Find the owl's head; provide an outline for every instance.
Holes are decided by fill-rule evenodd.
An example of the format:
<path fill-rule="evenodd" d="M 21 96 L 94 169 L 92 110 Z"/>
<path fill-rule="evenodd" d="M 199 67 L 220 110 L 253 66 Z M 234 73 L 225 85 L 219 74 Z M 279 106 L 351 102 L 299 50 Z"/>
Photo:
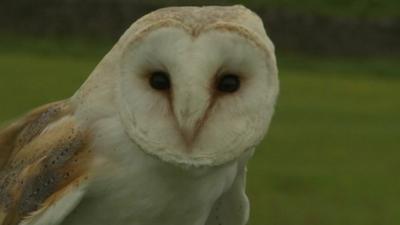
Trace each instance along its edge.
<path fill-rule="evenodd" d="M 178 7 L 161 9 L 147 15 L 140 19 L 129 28 L 99 67 L 106 68 L 109 64 L 113 69 L 102 73 L 114 84 L 116 109 L 130 138 L 144 151 L 171 163 L 196 166 L 219 165 L 237 159 L 245 152 L 252 149 L 262 140 L 270 123 L 279 89 L 276 64 L 273 45 L 267 36 L 260 18 L 249 10 L 241 6 L 231 7 Z"/>

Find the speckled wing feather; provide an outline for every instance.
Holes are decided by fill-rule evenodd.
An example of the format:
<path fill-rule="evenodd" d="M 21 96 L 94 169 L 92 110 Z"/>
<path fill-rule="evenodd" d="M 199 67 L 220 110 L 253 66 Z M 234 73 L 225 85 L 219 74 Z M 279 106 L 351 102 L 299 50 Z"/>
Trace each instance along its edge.
<path fill-rule="evenodd" d="M 81 192 L 87 178 L 87 168 L 90 158 L 89 138 L 87 133 L 78 128 L 73 114 L 74 112 L 67 101 L 54 103 L 38 108 L 4 129 L 0 131 L 0 225 L 41 224 L 52 224 L 63 219 L 79 200 L 75 192 Z M 45 214 L 57 205 L 61 206 L 59 216 Z M 74 196 L 66 200 L 66 196 Z M 45 216 L 47 221 L 42 221 Z M 73 203 L 68 201 L 74 199 Z"/>

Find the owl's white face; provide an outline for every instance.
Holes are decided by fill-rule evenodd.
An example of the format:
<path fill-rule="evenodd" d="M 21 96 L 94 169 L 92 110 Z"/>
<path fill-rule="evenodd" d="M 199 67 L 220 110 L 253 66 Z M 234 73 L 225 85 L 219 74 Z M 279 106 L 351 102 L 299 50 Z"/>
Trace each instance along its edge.
<path fill-rule="evenodd" d="M 144 151 L 157 156 L 166 161 L 178 164 L 199 166 L 204 165 L 219 165 L 235 159 L 259 143 L 265 134 L 273 113 L 274 105 L 278 90 L 275 62 L 266 55 L 265 51 L 245 37 L 234 32 L 212 29 L 195 36 L 178 27 L 162 27 L 145 34 L 138 39 L 128 44 L 122 55 L 119 67 L 121 76 L 119 90 L 119 106 L 123 122 L 128 134 Z"/>

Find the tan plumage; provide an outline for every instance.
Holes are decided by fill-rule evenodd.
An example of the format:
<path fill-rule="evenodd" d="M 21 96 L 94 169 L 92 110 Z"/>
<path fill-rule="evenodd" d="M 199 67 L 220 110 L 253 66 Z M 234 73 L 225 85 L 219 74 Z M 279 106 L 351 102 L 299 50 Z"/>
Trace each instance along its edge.
<path fill-rule="evenodd" d="M 0 131 L 0 225 L 181 225 L 246 225 L 249 214 L 249 202 L 245 193 L 246 181 L 246 165 L 256 146 L 265 135 L 272 117 L 279 89 L 279 84 L 273 44 L 266 34 L 261 19 L 243 6 L 226 7 L 175 7 L 158 10 L 143 17 L 133 24 L 98 65 L 83 85 L 70 99 L 40 107 Z"/>
<path fill-rule="evenodd" d="M 0 134 L 1 169 L 0 174 L 0 225 L 16 225 L 27 219 L 31 220 L 63 196 L 72 187 L 79 185 L 88 175 L 87 166 L 90 159 L 89 135 L 77 129 L 69 102 L 65 101 L 51 104 L 38 108 L 3 130 Z"/>

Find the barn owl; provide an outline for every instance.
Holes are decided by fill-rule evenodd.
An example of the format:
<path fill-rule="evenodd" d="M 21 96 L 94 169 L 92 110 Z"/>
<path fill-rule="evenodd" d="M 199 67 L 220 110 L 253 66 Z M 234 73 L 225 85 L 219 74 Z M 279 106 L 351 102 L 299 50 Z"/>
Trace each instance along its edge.
<path fill-rule="evenodd" d="M 256 146 L 266 134 L 274 109 L 279 87 L 274 47 L 267 35 L 259 17 L 243 6 L 220 7 L 210 6 L 206 7 L 176 7 L 160 9 L 141 18 L 130 27 L 97 66 L 83 85 L 71 98 L 36 108 L 0 131 L 0 225 L 245 225 L 249 216 L 249 202 L 245 192 L 246 180 L 246 165 Z"/>

